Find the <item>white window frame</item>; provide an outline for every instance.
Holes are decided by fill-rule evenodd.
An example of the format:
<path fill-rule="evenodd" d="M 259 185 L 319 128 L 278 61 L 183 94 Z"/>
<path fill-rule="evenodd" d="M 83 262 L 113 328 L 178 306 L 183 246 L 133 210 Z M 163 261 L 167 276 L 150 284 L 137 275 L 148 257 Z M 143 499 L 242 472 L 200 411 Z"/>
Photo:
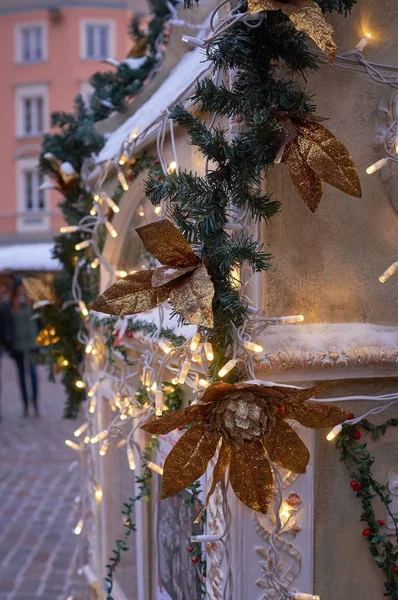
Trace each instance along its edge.
<path fill-rule="evenodd" d="M 16 108 L 15 112 L 16 116 L 16 134 L 18 138 L 36 138 L 41 136 L 48 131 L 49 127 L 48 93 L 48 88 L 46 84 L 36 84 L 32 85 L 22 85 L 17 87 L 16 92 Z M 43 127 L 42 131 L 34 130 L 30 133 L 25 133 L 25 102 L 27 99 L 41 97 L 43 110 L 42 121 Z"/>
<path fill-rule="evenodd" d="M 114 58 L 115 54 L 115 21 L 110 19 L 81 19 L 80 22 L 80 58 L 84 60 L 96 61 L 100 61 L 104 59 L 109 57 Z M 109 41 L 108 56 L 88 57 L 86 52 L 87 48 L 86 39 L 86 28 L 88 25 L 95 26 L 107 26 L 109 29 Z"/>
<path fill-rule="evenodd" d="M 27 65 L 46 62 L 48 59 L 48 46 L 47 23 L 46 21 L 26 21 L 28 22 L 18 23 L 15 27 L 15 36 L 14 34 L 15 44 L 14 55 L 16 64 Z M 23 30 L 40 27 L 42 31 L 42 58 L 30 61 L 24 60 L 22 44 L 22 34 Z"/>
<path fill-rule="evenodd" d="M 36 171 L 38 168 L 38 157 L 30 157 L 17 160 L 16 165 L 16 183 L 17 199 L 16 206 L 18 215 L 17 220 L 17 231 L 23 233 L 48 231 L 50 227 L 49 208 L 49 194 L 48 189 L 43 189 L 44 199 L 44 206 L 43 210 L 27 210 L 25 203 L 25 173 L 28 171 Z"/>

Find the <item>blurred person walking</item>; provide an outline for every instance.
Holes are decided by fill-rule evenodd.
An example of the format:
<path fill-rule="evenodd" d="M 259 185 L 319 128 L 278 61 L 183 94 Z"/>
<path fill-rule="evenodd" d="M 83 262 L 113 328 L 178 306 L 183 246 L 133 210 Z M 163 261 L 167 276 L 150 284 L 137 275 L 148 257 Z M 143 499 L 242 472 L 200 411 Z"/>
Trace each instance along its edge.
<path fill-rule="evenodd" d="M 32 307 L 25 288 L 21 280 L 16 279 L 10 300 L 3 303 L 0 316 L 0 341 L 16 364 L 23 407 L 23 412 L 22 416 L 27 417 L 29 413 L 29 397 L 33 406 L 35 416 L 39 416 L 38 401 L 38 379 L 36 366 L 30 356 L 36 349 L 35 341 L 40 327 L 39 319 L 34 319 Z M 27 374 L 30 376 L 31 394 L 28 393 Z"/>

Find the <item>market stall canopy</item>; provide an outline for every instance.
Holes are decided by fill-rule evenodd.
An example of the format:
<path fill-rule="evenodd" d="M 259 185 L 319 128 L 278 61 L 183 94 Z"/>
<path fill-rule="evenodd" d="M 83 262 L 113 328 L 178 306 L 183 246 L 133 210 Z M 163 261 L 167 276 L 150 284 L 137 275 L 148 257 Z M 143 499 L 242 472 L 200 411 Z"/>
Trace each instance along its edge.
<path fill-rule="evenodd" d="M 141 132 L 147 132 L 139 141 L 140 144 L 151 135 L 155 129 L 159 118 L 163 114 L 167 114 L 171 107 L 188 96 L 196 80 L 201 78 L 209 72 L 211 65 L 206 59 L 206 55 L 202 49 L 198 48 L 185 54 L 173 70 L 170 75 L 148 101 L 143 105 L 122 125 L 110 135 L 104 147 L 96 159 L 96 163 L 102 163 L 113 159 L 120 154 L 123 142 L 135 131 L 140 136 Z"/>
<path fill-rule="evenodd" d="M 52 256 L 53 243 L 38 243 L 36 244 L 20 244 L 3 247 L 0 247 L 0 271 L 12 270 L 13 271 L 55 271 L 61 269 L 61 263 Z"/>

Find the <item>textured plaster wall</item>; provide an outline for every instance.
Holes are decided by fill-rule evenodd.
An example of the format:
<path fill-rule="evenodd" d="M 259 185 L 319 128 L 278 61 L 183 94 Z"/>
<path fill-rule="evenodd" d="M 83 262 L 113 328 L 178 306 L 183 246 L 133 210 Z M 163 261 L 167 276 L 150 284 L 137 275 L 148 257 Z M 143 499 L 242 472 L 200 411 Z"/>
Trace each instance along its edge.
<path fill-rule="evenodd" d="M 265 301 L 269 314 L 305 314 L 306 322 L 370 322 L 382 324 L 396 324 L 398 320 L 398 279 L 392 280 L 382 286 L 378 281 L 379 275 L 393 262 L 398 259 L 398 215 L 392 206 L 379 175 L 367 176 L 365 168 L 383 156 L 373 150 L 372 143 L 377 125 L 377 108 L 382 96 L 390 97 L 390 89 L 374 82 L 364 74 L 323 65 L 316 74 L 309 77 L 308 89 L 315 93 L 318 115 L 329 118 L 324 124 L 346 145 L 352 155 L 360 176 L 363 192 L 363 199 L 352 198 L 325 184 L 323 200 L 316 213 L 312 214 L 297 194 L 283 165 L 277 165 L 269 173 L 267 187 L 282 204 L 281 212 L 263 229 L 269 251 L 274 255 L 272 268 L 264 278 Z M 352 49 L 369 28 L 373 38 L 364 53 L 370 61 L 398 64 L 398 4 L 393 0 L 360 0 L 347 19 L 342 16 L 332 19 L 340 52 Z"/>

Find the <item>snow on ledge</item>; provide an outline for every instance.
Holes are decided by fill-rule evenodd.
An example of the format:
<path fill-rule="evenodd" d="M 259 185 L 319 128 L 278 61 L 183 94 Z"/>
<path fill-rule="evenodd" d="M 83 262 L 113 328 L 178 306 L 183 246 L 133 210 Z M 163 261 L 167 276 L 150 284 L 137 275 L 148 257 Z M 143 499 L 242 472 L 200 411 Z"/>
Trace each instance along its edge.
<path fill-rule="evenodd" d="M 19 271 L 17 270 L 28 271 L 50 271 L 61 270 L 61 266 L 60 262 L 52 257 L 53 243 L 38 243 L 36 244 L 20 244 L 4 247 L 0 247 L 0 271 L 8 270 Z"/>

